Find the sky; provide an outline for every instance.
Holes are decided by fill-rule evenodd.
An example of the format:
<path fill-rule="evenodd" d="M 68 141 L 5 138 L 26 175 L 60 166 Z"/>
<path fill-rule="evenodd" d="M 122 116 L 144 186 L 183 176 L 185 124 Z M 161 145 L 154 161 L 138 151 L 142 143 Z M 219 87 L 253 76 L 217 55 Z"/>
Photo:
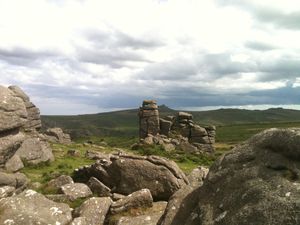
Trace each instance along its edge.
<path fill-rule="evenodd" d="M 261 108 L 272 106 L 286 106 L 290 108 L 300 108 L 300 1 L 288 0 L 118 0 L 0 0 L 0 84 L 4 86 L 18 85 L 30 96 L 32 101 L 40 108 L 42 114 L 84 114 L 138 107 L 144 99 L 156 99 L 159 103 L 177 109 L 204 109 L 220 107 Z"/>

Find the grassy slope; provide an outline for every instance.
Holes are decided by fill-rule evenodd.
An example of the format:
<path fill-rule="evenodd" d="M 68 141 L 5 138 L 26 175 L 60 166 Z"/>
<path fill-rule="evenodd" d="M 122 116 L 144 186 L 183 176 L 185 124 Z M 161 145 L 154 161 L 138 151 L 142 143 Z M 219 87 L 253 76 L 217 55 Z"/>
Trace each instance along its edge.
<path fill-rule="evenodd" d="M 222 142 L 236 142 L 247 138 L 261 130 L 272 127 L 284 127 L 299 126 L 300 122 L 300 111 L 278 108 L 274 109 L 262 110 L 221 109 L 217 110 L 195 112 L 191 112 L 194 116 L 194 121 L 202 125 L 211 124 L 217 125 L 218 129 L 217 135 L 217 139 Z M 95 136 L 126 137 L 134 138 L 138 136 L 138 112 L 137 108 L 132 110 L 128 110 L 104 113 L 73 116 L 42 116 L 42 119 L 44 127 L 52 127 L 56 126 L 61 127 L 71 133 L 74 138 Z M 164 106 L 160 108 L 160 116 L 163 117 L 167 115 L 175 115 L 177 112 Z"/>

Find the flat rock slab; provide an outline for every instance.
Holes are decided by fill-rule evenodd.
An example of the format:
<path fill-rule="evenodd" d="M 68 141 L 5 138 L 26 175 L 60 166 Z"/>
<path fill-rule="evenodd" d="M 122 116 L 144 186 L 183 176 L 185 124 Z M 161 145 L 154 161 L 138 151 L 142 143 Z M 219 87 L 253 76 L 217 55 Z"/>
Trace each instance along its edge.
<path fill-rule="evenodd" d="M 92 191 L 90 189 L 86 184 L 80 183 L 70 183 L 72 184 L 68 184 L 61 186 L 60 191 L 67 196 L 68 196 L 71 201 L 73 201 L 79 198 L 84 198 L 88 197 L 92 195 Z"/>
<path fill-rule="evenodd" d="M 90 225 L 103 225 L 107 214 L 112 203 L 112 200 L 108 197 L 92 197 L 84 202 L 80 207 L 76 209 L 74 214 L 80 217 L 86 218 L 85 219 L 86 223 Z"/>
<path fill-rule="evenodd" d="M 145 215 L 139 215 L 133 216 L 135 215 L 122 216 L 116 219 L 113 224 L 116 225 L 156 225 L 162 215 L 163 214 L 167 204 L 167 202 L 155 202 L 154 204 L 153 202 L 153 207 L 145 212 Z"/>
<path fill-rule="evenodd" d="M 87 185 L 89 186 L 93 193 L 98 195 L 100 197 L 107 197 L 111 196 L 111 189 L 105 185 L 100 181 L 96 178 L 95 177 L 91 177 L 89 180 Z"/>
<path fill-rule="evenodd" d="M 0 200 L 0 224 L 9 225 L 28 225 L 39 224 L 68 225 L 72 220 L 71 211 L 70 207 L 66 204 L 53 202 L 42 195 L 32 190 L 26 190 L 20 194 L 12 197 L 4 198 Z"/>
<path fill-rule="evenodd" d="M 112 214 L 115 214 L 125 212 L 131 210 L 129 209 L 142 208 L 152 207 L 153 201 L 153 199 L 151 193 L 149 189 L 142 189 L 131 194 L 113 203 L 110 210 Z"/>

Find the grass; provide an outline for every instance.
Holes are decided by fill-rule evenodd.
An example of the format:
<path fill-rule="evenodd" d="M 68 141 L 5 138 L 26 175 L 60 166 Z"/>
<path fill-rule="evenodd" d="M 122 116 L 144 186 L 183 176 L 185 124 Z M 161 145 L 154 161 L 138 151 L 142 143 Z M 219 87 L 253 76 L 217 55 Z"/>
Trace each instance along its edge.
<path fill-rule="evenodd" d="M 246 140 L 255 134 L 256 134 L 266 129 L 273 128 L 285 128 L 296 127 L 300 127 L 300 122 L 276 122 L 272 123 L 260 123 L 246 124 L 242 124 L 226 125 L 217 127 L 217 135 L 216 139 L 218 143 L 236 144 L 242 142 Z"/>
<path fill-rule="evenodd" d="M 25 173 L 29 179 L 33 182 L 38 182 L 42 183 L 42 184 L 59 175 L 65 174 L 66 175 L 71 175 L 74 170 L 75 169 L 81 166 L 88 165 L 94 162 L 93 160 L 86 159 L 84 156 L 85 151 L 89 148 L 77 144 L 67 145 L 55 144 L 51 144 L 52 149 L 55 156 L 55 161 L 50 163 L 43 163 L 38 165 L 32 166 L 27 166 L 23 168 L 21 172 Z M 73 157 L 68 155 L 67 152 L 70 149 L 75 149 L 79 152 L 81 157 Z"/>

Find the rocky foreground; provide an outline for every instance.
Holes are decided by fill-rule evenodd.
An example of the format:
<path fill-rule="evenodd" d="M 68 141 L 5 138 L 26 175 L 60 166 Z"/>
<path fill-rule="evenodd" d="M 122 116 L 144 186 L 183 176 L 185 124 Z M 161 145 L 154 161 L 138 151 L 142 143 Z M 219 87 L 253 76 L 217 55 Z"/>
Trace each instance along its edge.
<path fill-rule="evenodd" d="M 256 135 L 246 142 L 236 147 L 216 161 L 209 170 L 203 167 L 196 168 L 188 175 L 184 174 L 174 162 L 158 156 L 138 156 L 121 153 L 106 154 L 100 151 L 87 151 L 85 157 L 94 160 L 92 164 L 76 169 L 72 176 L 60 174 L 45 184 L 33 183 L 21 172 L 23 167 L 48 163 L 55 160 L 52 150 L 48 142 L 70 143 L 70 138 L 58 128 L 52 129 L 40 134 L 40 126 L 39 111 L 21 89 L 15 86 L 8 88 L 0 87 L 0 224 L 11 225 L 34 225 L 38 224 L 69 225 L 157 225 L 243 225 L 250 224 L 267 225 L 300 224 L 300 183 L 299 179 L 300 165 L 300 129 L 270 129 Z M 76 148 L 68 153 L 77 157 Z M 145 139 L 155 139 L 155 136 L 146 135 Z M 191 124 L 188 129 L 195 129 Z"/>

